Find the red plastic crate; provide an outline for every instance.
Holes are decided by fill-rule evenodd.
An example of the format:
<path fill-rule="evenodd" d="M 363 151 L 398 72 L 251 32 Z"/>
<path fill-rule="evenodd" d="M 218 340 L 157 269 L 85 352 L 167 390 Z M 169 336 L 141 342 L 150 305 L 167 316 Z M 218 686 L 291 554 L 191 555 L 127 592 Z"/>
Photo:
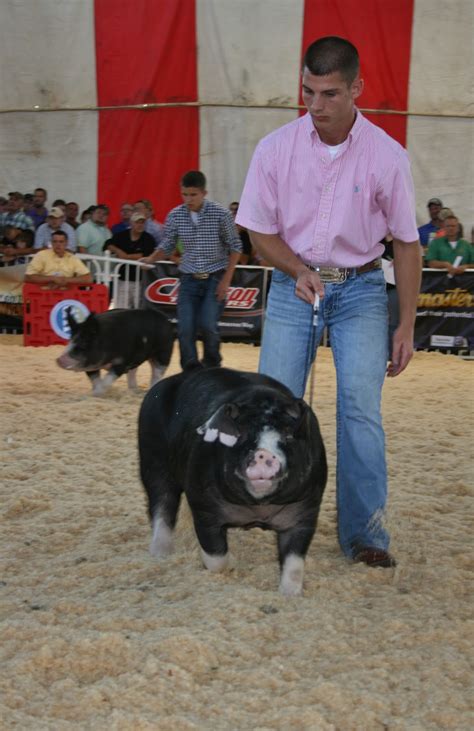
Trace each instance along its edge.
<path fill-rule="evenodd" d="M 24 306 L 23 327 L 24 346 L 44 346 L 67 343 L 69 330 L 65 317 L 66 306 L 72 306 L 77 320 L 85 319 L 89 312 L 102 312 L 107 310 L 109 305 L 109 294 L 107 286 L 99 284 L 70 286 L 65 290 L 51 290 L 36 284 L 24 284 L 23 289 L 23 302 Z"/>

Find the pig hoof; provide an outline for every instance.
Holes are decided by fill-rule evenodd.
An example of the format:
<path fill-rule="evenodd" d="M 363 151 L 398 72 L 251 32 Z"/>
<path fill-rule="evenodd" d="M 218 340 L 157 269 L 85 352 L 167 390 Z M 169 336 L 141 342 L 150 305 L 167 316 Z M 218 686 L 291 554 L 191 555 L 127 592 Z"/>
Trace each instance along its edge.
<path fill-rule="evenodd" d="M 304 558 L 293 554 L 288 556 L 284 561 L 279 589 L 279 591 L 282 595 L 290 597 L 295 596 L 301 596 L 303 588 Z"/>
<path fill-rule="evenodd" d="M 233 569 L 235 565 L 234 557 L 229 553 L 222 555 L 212 555 L 208 554 L 203 550 L 201 550 L 202 559 L 205 567 L 210 571 L 215 572 L 221 572 Z"/>
<path fill-rule="evenodd" d="M 168 557 L 173 551 L 173 532 L 166 524 L 162 518 L 159 518 L 153 521 L 153 533 L 149 551 L 152 556 L 159 559 Z"/>

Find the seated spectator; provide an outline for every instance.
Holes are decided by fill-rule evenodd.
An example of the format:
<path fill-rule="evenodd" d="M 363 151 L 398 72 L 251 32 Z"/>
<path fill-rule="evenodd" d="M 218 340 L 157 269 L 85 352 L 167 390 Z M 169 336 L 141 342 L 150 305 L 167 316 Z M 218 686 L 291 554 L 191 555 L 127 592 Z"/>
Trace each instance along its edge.
<path fill-rule="evenodd" d="M 95 205 L 92 205 L 82 211 L 80 218 L 80 220 L 81 224 L 86 222 L 86 221 L 90 220 L 92 214 L 96 207 Z"/>
<path fill-rule="evenodd" d="M 445 237 L 437 238 L 431 241 L 425 258 L 428 267 L 438 269 L 446 269 L 450 275 L 462 274 L 468 268 L 474 268 L 474 248 L 470 243 L 459 237 L 459 221 L 454 215 L 446 217 L 444 221 L 444 226 L 446 233 Z M 454 267 L 454 262 L 461 256 L 461 261 Z"/>
<path fill-rule="evenodd" d="M 48 209 L 44 206 L 47 199 L 47 191 L 43 188 L 39 187 L 34 190 L 32 205 L 27 208 L 25 206 L 25 213 L 32 218 L 36 229 L 45 222 L 48 214 Z"/>
<path fill-rule="evenodd" d="M 446 236 L 445 221 L 447 217 L 456 216 L 451 208 L 443 207 L 439 213 L 439 217 L 441 221 L 441 226 L 436 233 L 432 238 L 443 238 Z M 459 223 L 458 233 L 458 237 L 461 238 L 463 237 L 463 226 Z"/>
<path fill-rule="evenodd" d="M 240 225 L 235 224 L 240 239 L 242 244 L 242 253 L 238 263 L 241 265 L 252 263 L 254 254 L 248 231 Z M 229 204 L 229 209 L 235 221 L 239 206 L 239 201 L 234 201 Z"/>
<path fill-rule="evenodd" d="M 146 217 L 145 231 L 154 237 L 156 248 L 158 248 L 163 237 L 163 225 L 153 218 L 153 208 L 151 202 L 146 199 L 141 199 L 134 204 L 134 211 L 145 215 Z"/>
<path fill-rule="evenodd" d="M 145 231 L 146 217 L 143 213 L 134 212 L 130 218 L 131 228 L 117 233 L 104 245 L 104 249 L 108 249 L 114 257 L 131 261 L 136 261 L 152 254 L 155 249 L 155 241 L 151 235 Z M 122 266 L 119 270 L 119 280 L 115 284 L 114 304 L 117 308 L 133 308 L 135 288 L 127 285 L 125 281 L 135 282 L 137 277 L 137 267 L 133 266 L 129 267 Z"/>
<path fill-rule="evenodd" d="M 55 207 L 60 207 L 64 209 L 65 212 L 66 206 L 66 201 L 63 199 L 57 199 L 53 202 L 52 206 Z"/>
<path fill-rule="evenodd" d="M 3 228 L 9 225 L 21 230 L 29 229 L 33 231 L 35 230 L 34 221 L 23 211 L 24 199 L 23 195 L 19 192 L 9 193 L 9 199 L 6 205 L 6 211 L 0 214 L 0 228 Z"/>
<path fill-rule="evenodd" d="M 438 198 L 432 198 L 428 201 L 427 206 L 431 220 L 426 224 L 418 228 L 420 243 L 425 251 L 428 246 L 429 242 L 437 232 L 441 226 L 441 219 L 439 218 L 439 214 L 442 208 L 442 201 Z"/>
<path fill-rule="evenodd" d="M 10 241 L 3 239 L 8 242 L 2 245 L 1 249 L 3 256 L 2 262 L 8 265 L 23 264 L 27 262 L 27 256 L 30 254 L 35 253 L 34 244 L 34 233 L 28 229 L 22 230 L 12 229 L 15 233 L 15 234 Z"/>
<path fill-rule="evenodd" d="M 45 223 L 40 225 L 36 231 L 34 246 L 35 250 L 46 248 L 50 246 L 53 233 L 59 230 L 63 231 L 67 234 L 68 248 L 74 252 L 76 249 L 76 235 L 74 230 L 70 225 L 65 222 L 65 213 L 61 207 L 52 207 L 48 215 Z"/>
<path fill-rule="evenodd" d="M 77 219 L 79 212 L 79 206 L 76 202 L 72 201 L 66 204 L 65 210 L 66 216 L 66 221 L 73 229 L 77 229 L 80 224 Z"/>
<path fill-rule="evenodd" d="M 112 234 L 110 230 L 107 226 L 107 221 L 109 213 L 109 208 L 104 204 L 100 204 L 94 208 L 90 219 L 78 227 L 77 232 L 78 249 L 80 253 L 85 253 L 95 256 L 102 256 L 104 243 L 111 238 Z"/>
<path fill-rule="evenodd" d="M 53 289 L 66 288 L 71 285 L 84 284 L 89 284 L 93 283 L 92 275 L 82 261 L 67 249 L 67 234 L 63 231 L 58 231 L 53 232 L 51 239 L 52 248 L 40 251 L 35 255 L 28 265 L 25 276 L 25 282 L 40 284 L 44 284 Z"/>
<path fill-rule="evenodd" d="M 123 203 L 120 210 L 121 216 L 121 221 L 115 224 L 111 228 L 112 234 L 120 233 L 121 232 L 130 229 L 131 227 L 130 219 L 134 209 L 131 203 Z"/>

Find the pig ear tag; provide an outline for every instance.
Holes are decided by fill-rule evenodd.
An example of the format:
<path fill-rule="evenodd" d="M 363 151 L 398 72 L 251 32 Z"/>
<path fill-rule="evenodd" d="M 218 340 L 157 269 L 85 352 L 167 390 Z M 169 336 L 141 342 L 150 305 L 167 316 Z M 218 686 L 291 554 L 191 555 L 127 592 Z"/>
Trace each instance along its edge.
<path fill-rule="evenodd" d="M 214 442 L 218 439 L 221 444 L 231 447 L 238 441 L 239 433 L 234 422 L 231 418 L 236 415 L 234 405 L 228 405 L 226 404 L 218 409 L 204 424 L 197 428 L 197 433 L 204 436 L 204 442 Z"/>

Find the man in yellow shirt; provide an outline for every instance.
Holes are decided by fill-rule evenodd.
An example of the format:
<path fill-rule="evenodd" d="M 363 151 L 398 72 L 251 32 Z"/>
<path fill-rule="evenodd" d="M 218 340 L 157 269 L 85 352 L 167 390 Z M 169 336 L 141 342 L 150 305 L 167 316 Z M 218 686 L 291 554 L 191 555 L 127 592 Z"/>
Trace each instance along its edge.
<path fill-rule="evenodd" d="M 66 249 L 68 240 L 67 234 L 60 230 L 53 233 L 51 239 L 52 248 L 43 250 L 34 256 L 27 268 L 25 276 L 25 283 L 46 284 L 51 288 L 66 288 L 70 285 L 85 284 L 93 284 L 92 274 L 81 260 Z"/>

